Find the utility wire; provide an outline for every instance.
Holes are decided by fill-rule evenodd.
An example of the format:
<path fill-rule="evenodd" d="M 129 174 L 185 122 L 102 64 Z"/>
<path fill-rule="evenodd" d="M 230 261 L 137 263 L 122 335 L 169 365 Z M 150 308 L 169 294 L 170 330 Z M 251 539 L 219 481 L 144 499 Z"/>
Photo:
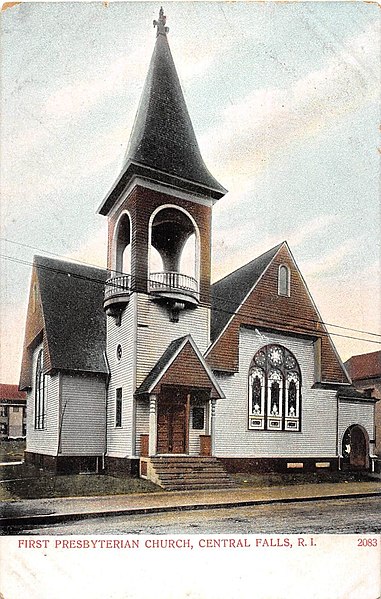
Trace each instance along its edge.
<path fill-rule="evenodd" d="M 296 323 L 290 323 L 296 325 L 299 333 L 304 333 L 308 335 L 317 335 L 326 337 L 335 336 L 381 345 L 381 341 L 379 341 L 331 332 L 323 330 L 307 328 L 307 325 L 302 325 L 298 322 Z M 103 287 L 106 281 L 74 273 L 69 273 L 66 271 L 44 265 L 38 265 L 38 268 L 40 268 L 75 278 L 102 285 Z M 256 317 L 252 311 L 246 313 L 241 310 L 240 312 L 219 308 L 213 308 L 214 311 L 226 313 L 232 316 L 240 314 L 252 318 Z M 0 254 L 0 257 L 6 260 L 28 266 L 33 266 L 33 263 L 23 260 Z M 262 315 L 258 315 L 257 319 L 266 325 L 274 326 L 274 321 L 266 319 Z M 124 290 L 124 285 L 112 284 L 116 289 L 119 287 Z M 316 324 L 326 325 L 323 321 L 310 321 Z M 155 282 L 148 279 L 148 282 Z M 293 318 L 288 316 L 288 320 Z M 371 333 L 369 334 L 376 335 L 375 333 Z M 200 304 L 206 306 L 208 304 Z"/>
<path fill-rule="evenodd" d="M 79 260 L 69 258 L 61 254 L 43 250 L 37 247 L 4 238 L 0 238 L 0 240 L 16 245 L 41 252 L 43 252 L 54 256 L 68 260 L 73 260 L 77 263 L 87 266 L 103 270 L 106 270 L 110 273 L 114 273 L 120 276 L 128 273 L 124 273 L 111 269 L 107 269 L 103 267 Z M 371 336 L 381 337 L 381 334 L 369 331 L 366 331 L 350 327 L 326 322 L 321 320 L 297 316 L 298 321 L 302 320 L 307 323 L 310 322 L 314 324 L 318 323 L 327 326 Z M 229 303 L 223 296 L 213 295 L 213 300 L 221 300 L 224 306 L 228 307 Z M 270 316 L 277 316 L 277 312 L 266 307 L 265 312 Z M 222 312 L 226 311 L 224 307 L 218 308 L 214 306 L 214 309 Z M 227 313 L 236 314 L 236 308 L 233 312 L 225 312 Z M 239 285 L 234 288 L 243 289 Z M 33 265 L 32 263 L 26 262 L 27 265 Z M 151 280 L 147 278 L 147 282 L 151 282 Z M 59 271 L 64 273 L 67 271 Z M 116 283 L 114 287 L 118 287 Z M 10 256 L 9 259 L 13 259 Z"/>

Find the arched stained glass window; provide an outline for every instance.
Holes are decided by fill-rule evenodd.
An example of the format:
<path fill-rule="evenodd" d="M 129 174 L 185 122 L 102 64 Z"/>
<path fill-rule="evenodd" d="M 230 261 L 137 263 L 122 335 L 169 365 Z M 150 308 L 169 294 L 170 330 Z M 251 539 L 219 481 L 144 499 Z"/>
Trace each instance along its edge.
<path fill-rule="evenodd" d="M 300 430 L 301 398 L 301 377 L 299 365 L 291 352 L 285 347 L 276 344 L 272 344 L 264 347 L 256 353 L 252 361 L 249 374 L 249 428 L 267 430 Z"/>

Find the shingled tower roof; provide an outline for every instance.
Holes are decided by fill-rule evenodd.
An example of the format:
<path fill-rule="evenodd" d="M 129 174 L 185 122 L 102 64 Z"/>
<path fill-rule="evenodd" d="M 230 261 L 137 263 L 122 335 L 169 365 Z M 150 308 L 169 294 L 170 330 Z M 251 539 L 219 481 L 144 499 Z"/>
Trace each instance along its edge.
<path fill-rule="evenodd" d="M 165 26 L 166 18 L 161 8 L 158 21 L 154 21 L 157 31 L 156 42 L 132 131 L 121 174 L 99 209 L 100 214 L 107 214 L 117 199 L 134 175 L 140 176 L 218 200 L 227 192 L 210 173 L 202 158 L 167 39 L 168 28 Z"/>

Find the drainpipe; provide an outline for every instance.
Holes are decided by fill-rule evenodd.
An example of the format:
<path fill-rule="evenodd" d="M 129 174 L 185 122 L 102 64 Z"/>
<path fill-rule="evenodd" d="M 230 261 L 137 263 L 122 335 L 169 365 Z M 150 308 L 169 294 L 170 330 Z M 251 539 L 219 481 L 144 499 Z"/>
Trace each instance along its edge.
<path fill-rule="evenodd" d="M 103 355 L 107 371 L 106 383 L 105 388 L 105 449 L 102 455 L 102 472 L 106 471 L 105 470 L 105 456 L 107 453 L 107 449 L 108 427 L 108 392 L 111 375 L 109 364 L 106 353 L 104 350 Z"/>

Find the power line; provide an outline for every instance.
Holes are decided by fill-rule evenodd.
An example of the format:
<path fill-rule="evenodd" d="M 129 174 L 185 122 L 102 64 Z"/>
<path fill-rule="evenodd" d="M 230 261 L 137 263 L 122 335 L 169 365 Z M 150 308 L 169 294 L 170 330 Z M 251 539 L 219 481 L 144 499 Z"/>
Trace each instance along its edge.
<path fill-rule="evenodd" d="M 68 260 L 72 260 L 77 263 L 94 268 L 102 269 L 100 266 L 76 259 L 68 258 L 67 256 L 49 251 L 27 244 L 4 238 L 0 238 L 0 240 L 16 245 L 48 254 Z M 344 330 L 377 337 L 381 337 L 381 334 L 370 331 L 366 331 L 341 325 L 330 323 L 317 319 L 310 319 L 306 317 L 302 317 L 298 316 L 296 320 L 300 321 L 301 320 L 307 323 L 320 324 L 324 326 L 338 328 Z M 214 295 L 213 300 L 220 300 L 223 304 L 228 306 L 229 303 L 224 296 Z M 235 314 L 239 306 L 231 312 L 222 307 L 218 309 L 215 305 L 214 310 L 231 314 Z M 261 308 L 270 316 L 277 317 L 277 312 L 273 311 L 269 308 Z M 119 275 L 128 274 L 108 268 L 103 268 L 109 272 Z M 235 289 L 242 289 L 242 286 L 237 285 Z M 148 277 L 147 282 L 152 282 Z M 33 265 L 32 263 L 28 263 L 28 265 Z"/>
<path fill-rule="evenodd" d="M 381 341 L 372 340 L 338 333 L 328 333 L 328 331 L 322 330 L 313 331 L 305 326 L 298 324 L 297 328 L 299 333 L 310 335 L 316 334 L 315 335 L 327 337 L 336 336 L 381 345 Z M 75 273 L 69 273 L 66 271 L 44 265 L 38 265 L 38 268 L 40 268 L 75 278 L 102 285 L 103 287 L 105 285 L 105 281 L 100 279 L 96 279 L 92 277 L 88 277 Z M 1 254 L 0 257 L 7 260 L 24 265 L 30 266 L 34 266 L 34 264 L 28 261 L 15 258 Z M 238 315 L 238 311 L 231 311 L 220 308 L 212 308 L 218 312 L 223 312 L 233 316 Z M 274 321 L 264 318 L 260 315 L 257 316 L 258 320 L 268 325 L 274 327 Z M 256 316 L 252 312 L 245 314 L 252 318 Z M 324 322 L 315 320 L 314 324 L 321 324 L 325 326 Z M 115 288 L 117 288 L 119 284 L 114 284 Z M 151 282 L 149 278 L 147 282 Z M 206 306 L 206 304 L 200 304 Z"/>

